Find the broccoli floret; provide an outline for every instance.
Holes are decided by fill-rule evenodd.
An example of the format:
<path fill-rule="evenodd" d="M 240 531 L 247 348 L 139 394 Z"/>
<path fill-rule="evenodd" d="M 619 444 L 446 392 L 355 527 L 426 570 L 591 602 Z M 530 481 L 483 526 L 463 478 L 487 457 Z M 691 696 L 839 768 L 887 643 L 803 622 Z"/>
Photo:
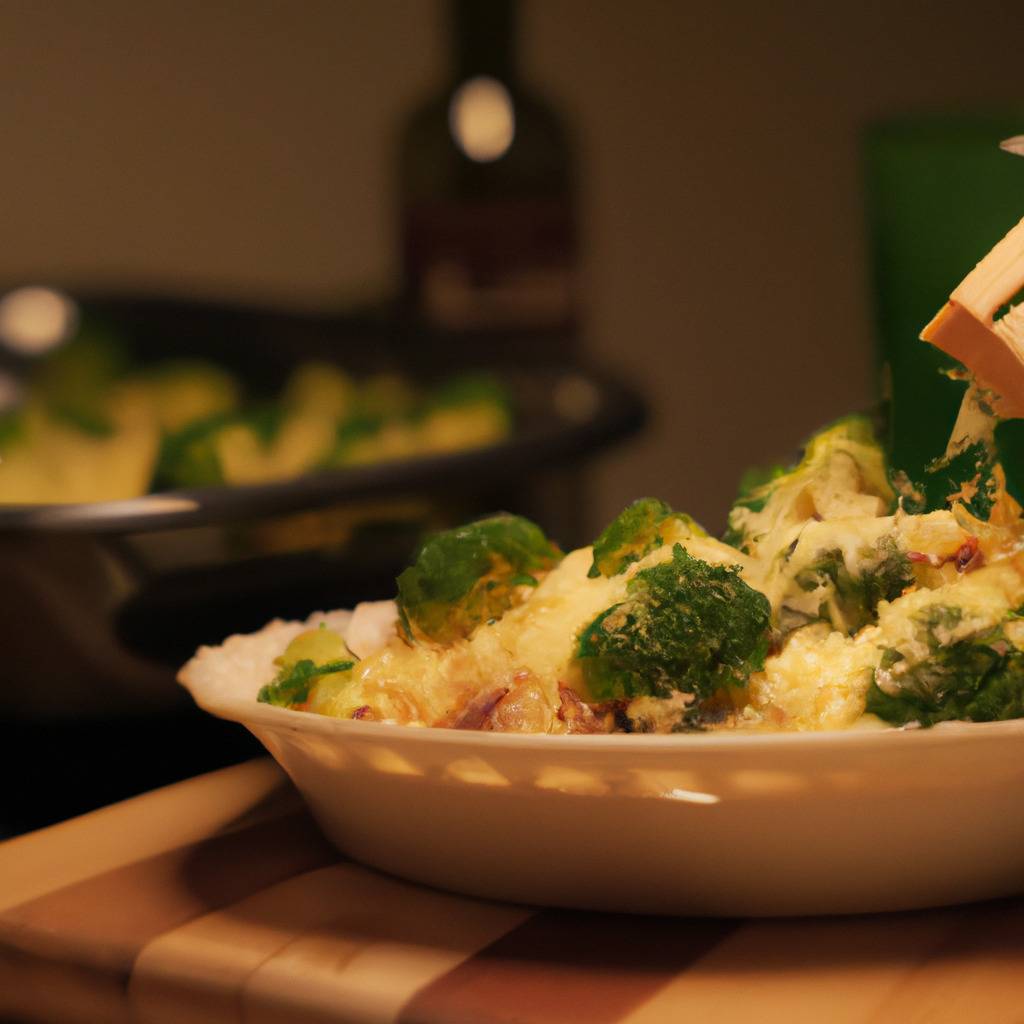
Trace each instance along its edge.
<path fill-rule="evenodd" d="M 372 443 L 379 435 L 384 426 L 384 420 L 379 417 L 372 417 L 360 414 L 339 421 L 334 449 L 327 462 L 332 465 L 344 465 L 368 460 L 364 458 L 368 448 L 368 443 Z"/>
<path fill-rule="evenodd" d="M 91 402 L 102 397 L 113 382 L 123 378 L 129 371 L 131 362 L 125 340 L 116 329 L 107 324 L 92 320 L 83 323 L 76 337 L 40 362 L 32 375 L 32 390 L 50 404 L 76 404 L 84 400 Z"/>
<path fill-rule="evenodd" d="M 223 437 L 226 431 L 240 428 L 256 439 L 257 448 L 268 449 L 275 441 L 285 420 L 285 412 L 280 405 L 266 404 L 242 412 L 224 411 L 193 422 L 163 439 L 158 464 L 157 478 L 160 485 L 176 487 L 200 487 L 236 482 L 224 465 Z"/>
<path fill-rule="evenodd" d="M 612 521 L 595 541 L 593 547 L 593 562 L 587 577 L 595 578 L 601 575 L 609 577 L 622 573 L 631 564 L 663 544 L 662 527 L 668 520 L 677 520 L 693 533 L 706 537 L 706 532 L 688 515 L 674 512 L 668 504 L 656 498 L 642 498 L 630 505 Z"/>
<path fill-rule="evenodd" d="M 408 637 L 446 644 L 468 636 L 482 623 L 499 617 L 508 609 L 523 600 L 521 587 L 538 585 L 537 575 L 554 568 L 562 554 L 537 525 L 524 518 L 505 513 L 493 516 L 431 537 L 420 548 L 413 565 L 402 572 L 397 581 L 400 617 Z"/>
<path fill-rule="evenodd" d="M 596 699 L 666 695 L 678 690 L 706 698 L 722 687 L 745 685 L 750 673 L 762 669 L 769 645 L 770 606 L 766 597 L 745 584 L 736 568 L 713 565 L 691 556 L 680 544 L 674 545 L 671 560 L 641 571 L 628 583 L 626 600 L 607 609 L 580 633 L 577 658 L 590 694 Z"/>
<path fill-rule="evenodd" d="M 938 606 L 927 610 L 918 620 L 929 650 L 928 656 L 911 664 L 899 650 L 891 647 L 885 651 L 867 694 L 866 710 L 894 725 L 916 722 L 926 726 L 949 720 L 990 721 L 1024 717 L 1024 654 L 1007 637 L 1006 626 L 1021 617 L 1016 611 L 994 628 L 953 643 L 945 642 L 963 617 L 959 608 Z"/>
<path fill-rule="evenodd" d="M 164 437 L 161 445 L 156 474 L 157 485 L 175 487 L 198 487 L 222 484 L 224 480 L 223 469 L 216 445 L 217 436 L 226 427 L 241 420 L 237 414 L 228 412 L 215 414 L 193 422 L 179 430 Z"/>
<path fill-rule="evenodd" d="M 911 562 L 890 537 L 883 537 L 870 549 L 854 571 L 848 567 L 843 551 L 837 548 L 819 552 L 814 561 L 794 575 L 794 583 L 803 591 L 809 593 L 821 592 L 817 618 L 830 622 L 835 629 L 851 634 L 875 621 L 878 602 L 895 600 L 915 581 Z"/>
<path fill-rule="evenodd" d="M 450 452 L 497 443 L 508 435 L 513 422 L 509 397 L 499 380 L 489 375 L 469 375 L 450 379 L 428 395 L 413 421 L 414 434 L 418 448 L 425 452 Z"/>
<path fill-rule="evenodd" d="M 872 422 L 867 416 L 850 416 L 823 429 L 810 439 L 800 460 L 789 470 L 772 469 L 756 475 L 748 474 L 740 495 L 730 511 L 724 541 L 752 555 L 759 555 L 762 542 L 780 530 L 784 531 L 812 518 L 823 520 L 853 516 L 881 515 L 893 500 L 883 449 L 876 439 Z M 753 483 L 760 476 L 763 482 Z"/>

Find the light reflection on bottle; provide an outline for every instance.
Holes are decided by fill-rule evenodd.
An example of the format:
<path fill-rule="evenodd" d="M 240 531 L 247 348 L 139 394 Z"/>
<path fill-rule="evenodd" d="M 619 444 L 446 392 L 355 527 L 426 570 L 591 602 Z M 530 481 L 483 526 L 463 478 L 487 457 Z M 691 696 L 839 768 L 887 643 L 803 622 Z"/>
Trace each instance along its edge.
<path fill-rule="evenodd" d="M 0 299 L 0 344 L 23 355 L 39 355 L 58 346 L 72 335 L 77 325 L 78 309 L 74 301 L 62 292 L 44 286 L 26 286 L 10 291 Z"/>
<path fill-rule="evenodd" d="M 468 158 L 479 163 L 492 162 L 501 158 L 511 146 L 515 135 L 515 112 L 511 95 L 504 85 L 496 79 L 488 76 L 477 76 L 463 83 L 453 94 L 449 107 L 449 126 L 455 142 Z"/>

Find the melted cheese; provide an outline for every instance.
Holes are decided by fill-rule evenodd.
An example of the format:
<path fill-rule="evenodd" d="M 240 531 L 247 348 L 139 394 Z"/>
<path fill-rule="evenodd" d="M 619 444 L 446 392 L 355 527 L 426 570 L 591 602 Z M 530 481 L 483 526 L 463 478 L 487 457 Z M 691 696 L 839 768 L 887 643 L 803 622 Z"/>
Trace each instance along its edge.
<path fill-rule="evenodd" d="M 680 542 L 696 557 L 722 564 L 743 564 L 744 556 L 715 539 L 673 532 L 670 540 L 615 577 L 588 577 L 593 555 L 590 547 L 571 552 L 546 576 L 524 602 L 493 623 L 481 625 L 470 638 L 443 648 L 424 644 L 409 645 L 397 636 L 373 651 L 343 678 L 328 677 L 315 687 L 309 709 L 339 717 L 349 717 L 360 708 L 367 707 L 375 718 L 428 726 L 449 718 L 476 698 L 509 690 L 510 703 L 533 704 L 538 717 L 522 719 L 535 730 L 539 720 L 545 732 L 565 729 L 556 714 L 560 706 L 559 683 L 583 692 L 582 677 L 574 661 L 579 632 L 609 607 L 625 599 L 629 580 L 642 570 L 672 558 L 672 543 Z M 352 622 L 361 621 L 358 608 Z"/>
<path fill-rule="evenodd" d="M 827 623 L 816 623 L 793 632 L 781 653 L 767 660 L 764 672 L 752 676 L 748 686 L 752 715 L 747 716 L 746 723 L 763 724 L 790 729 L 807 730 L 846 728 L 863 714 L 871 674 L 881 656 L 877 627 L 869 627 L 853 638 L 833 631 Z"/>
<path fill-rule="evenodd" d="M 896 648 L 911 663 L 927 658 L 931 652 L 920 621 L 930 608 L 946 607 L 960 609 L 960 618 L 938 638 L 945 646 L 993 628 L 1024 601 L 1024 555 L 1017 555 L 963 576 L 934 589 L 919 589 L 878 607 L 879 624 L 867 627 L 852 638 L 831 630 L 827 624 L 815 623 L 792 633 L 782 651 L 766 660 L 765 671 L 752 677 L 748 687 L 750 702 L 743 724 L 802 730 L 834 729 L 852 726 L 864 713 L 867 692 L 885 649 Z"/>

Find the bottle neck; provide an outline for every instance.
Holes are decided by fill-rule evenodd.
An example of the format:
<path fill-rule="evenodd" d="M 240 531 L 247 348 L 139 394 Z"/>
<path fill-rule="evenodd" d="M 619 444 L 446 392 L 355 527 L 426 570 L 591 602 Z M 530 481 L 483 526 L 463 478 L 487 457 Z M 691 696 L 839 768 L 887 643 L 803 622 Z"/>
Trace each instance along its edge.
<path fill-rule="evenodd" d="M 516 0 L 450 0 L 452 52 L 452 66 L 456 83 L 481 75 L 491 76 L 507 84 L 515 81 Z"/>

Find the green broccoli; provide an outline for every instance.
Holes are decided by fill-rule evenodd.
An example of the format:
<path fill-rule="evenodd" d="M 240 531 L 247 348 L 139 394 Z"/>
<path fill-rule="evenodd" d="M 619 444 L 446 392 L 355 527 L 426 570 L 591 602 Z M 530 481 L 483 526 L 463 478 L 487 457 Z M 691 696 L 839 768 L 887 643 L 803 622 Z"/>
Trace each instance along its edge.
<path fill-rule="evenodd" d="M 334 448 L 328 458 L 328 465 L 344 465 L 366 460 L 359 458 L 359 453 L 365 450 L 366 444 L 379 436 L 385 424 L 385 420 L 381 417 L 358 414 L 339 421 Z"/>
<path fill-rule="evenodd" d="M 656 498 L 641 498 L 630 505 L 613 520 L 595 541 L 593 547 L 593 562 L 587 577 L 595 578 L 601 575 L 609 577 L 622 573 L 631 564 L 641 559 L 651 551 L 665 543 L 661 528 L 669 520 L 677 520 L 692 532 L 700 536 L 706 536 L 706 532 L 688 515 L 674 512 L 668 504 Z"/>
<path fill-rule="evenodd" d="M 770 641 L 770 606 L 766 597 L 743 582 L 737 569 L 708 563 L 690 555 L 680 544 L 674 545 L 671 560 L 641 571 L 627 585 L 627 599 L 605 611 L 581 632 L 576 656 L 589 692 L 596 699 L 645 696 L 666 696 L 676 690 L 707 698 L 720 688 L 745 685 L 750 674 L 763 668 Z"/>
<path fill-rule="evenodd" d="M 108 402 L 111 386 L 125 379 L 130 368 L 130 359 L 125 340 L 113 327 L 89 317 L 84 321 L 74 339 L 38 363 L 31 376 L 31 393 L 55 420 L 97 438 L 111 437 L 117 430 L 111 415 Z"/>
<path fill-rule="evenodd" d="M 490 375 L 469 375 L 451 379 L 432 391 L 411 420 L 417 447 L 420 451 L 435 453 L 450 452 L 497 443 L 508 435 L 513 421 L 509 396 L 498 380 Z"/>
<path fill-rule="evenodd" d="M 918 620 L 930 654 L 910 665 L 902 652 L 894 648 L 886 648 L 867 694 L 866 710 L 895 725 L 917 722 L 926 727 L 947 720 L 990 721 L 1024 717 L 1024 654 L 1007 637 L 1007 624 L 1020 620 L 1020 612 L 1014 612 L 996 627 L 952 643 L 945 642 L 961 619 L 960 608 L 939 606 L 927 610 Z"/>
<path fill-rule="evenodd" d="M 32 373 L 32 391 L 47 401 L 59 404 L 101 398 L 112 383 L 125 377 L 132 364 L 125 338 L 113 326 L 94 319 L 85 321 L 74 338 L 38 363 Z"/>
<path fill-rule="evenodd" d="M 195 421 L 163 438 L 157 465 L 156 478 L 158 487 L 197 487 L 217 485 L 224 482 L 223 470 L 216 447 L 216 438 L 222 429 L 239 421 L 238 414 L 230 412 L 221 412 Z"/>
<path fill-rule="evenodd" d="M 408 637 L 446 644 L 468 636 L 482 623 L 499 617 L 507 610 L 523 600 L 519 587 L 537 585 L 536 574 L 550 571 L 562 557 L 560 551 L 535 524 L 522 517 L 501 513 L 431 537 L 420 547 L 413 565 L 403 571 L 397 580 L 400 617 Z"/>
<path fill-rule="evenodd" d="M 177 431 L 166 435 L 162 441 L 157 470 L 158 486 L 181 487 L 202 487 L 222 484 L 228 482 L 222 462 L 218 439 L 227 428 L 237 426 L 247 427 L 265 447 L 270 445 L 280 429 L 285 412 L 280 406 L 269 404 L 243 412 L 222 411 L 192 422 Z"/>
<path fill-rule="evenodd" d="M 891 537 L 883 537 L 874 545 L 862 553 L 862 559 L 853 571 L 848 567 L 843 551 L 837 548 L 822 551 L 792 578 L 799 590 L 820 595 L 817 618 L 831 623 L 835 629 L 852 634 L 875 621 L 878 602 L 895 600 L 915 580 L 910 560 L 897 546 Z"/>

